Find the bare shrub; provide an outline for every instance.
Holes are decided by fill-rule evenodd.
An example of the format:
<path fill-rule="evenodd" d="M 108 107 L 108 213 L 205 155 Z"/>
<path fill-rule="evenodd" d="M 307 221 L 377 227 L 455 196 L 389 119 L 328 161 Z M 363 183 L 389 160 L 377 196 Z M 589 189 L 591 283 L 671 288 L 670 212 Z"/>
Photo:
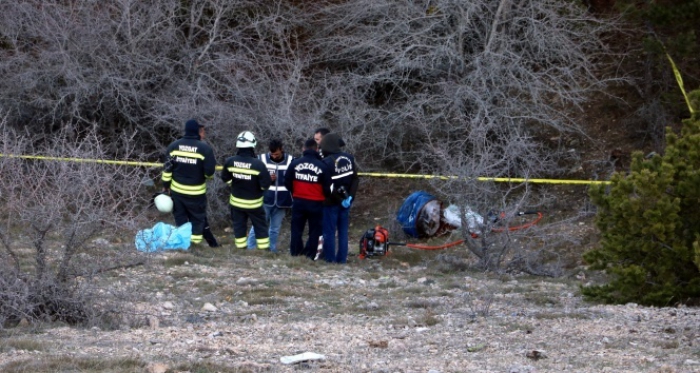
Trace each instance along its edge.
<path fill-rule="evenodd" d="M 96 275 L 112 269 L 140 263 L 131 241 L 122 242 L 124 232 L 134 232 L 140 223 L 144 221 L 142 213 L 147 205 L 140 183 L 143 171 L 137 167 L 74 161 L 58 161 L 1 157 L 0 168 L 4 176 L 0 182 L 0 201 L 3 213 L 0 217 L 0 233 L 2 265 L 0 269 L 0 324 L 13 323 L 23 319 L 58 320 L 74 323 L 87 322 L 103 311 L 95 307 L 98 294 L 93 286 Z M 83 133 L 69 131 L 69 126 L 44 147 L 32 148 L 32 138 L 21 136 L 2 124 L 0 138 L 2 149 L 11 153 L 26 153 L 65 158 L 104 159 L 105 150 L 95 130 Z M 132 149 L 123 146 L 121 156 L 125 159 L 130 158 Z M 124 144 L 131 143 L 130 139 L 125 139 Z"/>
<path fill-rule="evenodd" d="M 576 114 L 587 97 L 618 78 L 601 77 L 594 62 L 607 52 L 600 41 L 603 33 L 615 26 L 609 21 L 597 19 L 573 2 L 549 1 L 443 1 L 424 2 L 360 1 L 330 4 L 319 9 L 313 39 L 315 63 L 325 68 L 316 75 L 317 81 L 324 80 L 325 118 L 350 139 L 348 147 L 360 155 L 358 159 L 364 170 L 392 168 L 453 176 L 450 180 L 436 179 L 433 185 L 440 199 L 486 214 L 491 209 L 508 212 L 540 208 L 542 202 L 528 184 L 512 183 L 506 185 L 479 181 L 482 176 L 528 178 L 557 175 L 565 171 L 560 164 L 569 157 L 564 146 L 545 147 L 540 139 L 568 132 L 582 133 Z M 560 272 L 555 268 L 546 269 L 532 265 L 543 258 L 555 257 L 554 247 L 529 242 L 524 232 L 484 234 L 476 241 L 465 228 L 463 236 L 470 251 L 478 257 L 482 267 L 492 270 L 520 268 L 529 272 L 552 275 Z M 506 226 L 517 223 L 506 221 Z"/>
<path fill-rule="evenodd" d="M 304 133 L 309 135 L 314 124 L 298 113 L 305 111 L 297 100 L 306 96 L 307 81 L 302 74 L 305 67 L 303 54 L 296 52 L 295 32 L 304 20 L 292 6 L 283 1 L 266 2 L 214 0 L 141 2 L 129 0 L 109 0 L 97 2 L 73 2 L 21 0 L 1 3 L 0 43 L 0 105 L 10 113 L 10 125 L 25 126 L 33 133 L 51 133 L 65 126 L 89 127 L 97 122 L 100 134 L 114 142 L 122 132 L 140 134 L 138 145 L 143 150 L 156 151 L 178 134 L 183 121 L 192 116 L 211 126 L 210 137 L 219 155 L 232 149 L 236 133 L 244 128 L 266 137 L 282 134 L 288 142 Z M 109 150 L 115 151 L 119 148 L 115 143 Z"/>
<path fill-rule="evenodd" d="M 37 141 L 49 142 L 53 132 L 66 128 L 89 129 L 97 122 L 96 132 L 108 139 L 104 151 L 115 156 L 123 146 L 119 133 L 138 134 L 137 151 L 151 157 L 180 133 L 182 122 L 191 116 L 210 126 L 208 140 L 221 159 L 233 152 L 236 132 L 252 129 L 260 139 L 281 138 L 292 153 L 298 139 L 310 136 L 313 128 L 323 125 L 342 134 L 363 171 L 386 169 L 454 175 L 456 184 L 438 187 L 448 200 L 482 201 L 488 207 L 501 205 L 504 190 L 476 181 L 477 176 L 514 177 L 552 176 L 562 172 L 561 161 L 568 159 L 564 146 L 543 146 L 541 139 L 563 132 L 582 132 L 576 116 L 585 100 L 617 77 L 601 77 L 596 64 L 606 52 L 600 36 L 615 26 L 609 21 L 596 18 L 577 2 L 551 0 L 501 1 L 467 1 L 441 0 L 402 2 L 381 0 L 296 2 L 207 0 L 142 2 L 127 0 L 88 2 L 21 0 L 0 3 L 0 108 L 8 111 L 8 124 L 48 136 Z M 225 198 L 211 198 L 213 217 L 226 217 Z M 213 196 L 222 193 L 223 185 L 215 181 L 211 188 Z M 522 204 L 535 205 L 523 194 Z M 519 185 L 514 190 L 528 192 Z"/>

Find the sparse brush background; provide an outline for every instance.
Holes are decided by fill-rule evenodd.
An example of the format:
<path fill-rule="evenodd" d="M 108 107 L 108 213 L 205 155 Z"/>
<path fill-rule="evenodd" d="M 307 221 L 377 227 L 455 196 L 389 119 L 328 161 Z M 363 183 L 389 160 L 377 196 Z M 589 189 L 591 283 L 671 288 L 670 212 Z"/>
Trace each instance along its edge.
<path fill-rule="evenodd" d="M 542 227 L 525 232 L 484 237 L 466 242 L 476 269 L 557 277 L 572 273 L 580 258 L 561 252 L 596 240 L 567 229 L 594 212 L 578 190 L 477 182 L 474 177 L 578 177 L 607 179 L 612 171 L 624 169 L 630 148 L 661 152 L 666 124 L 676 129 L 685 108 L 659 42 L 664 42 L 684 75 L 686 85 L 697 88 L 697 1 L 672 1 L 662 7 L 630 1 L 587 1 L 534 0 L 322 1 L 134 0 L 71 1 L 16 0 L 0 2 L 0 143 L 2 154 L 34 154 L 47 156 L 158 161 L 165 146 L 181 134 L 184 121 L 194 117 L 208 126 L 208 140 L 220 161 L 233 152 L 236 133 L 251 129 L 258 137 L 262 153 L 269 138 L 282 138 L 289 152 L 299 154 L 298 143 L 321 125 L 341 134 L 363 170 L 453 175 L 457 178 L 426 183 L 364 179 L 353 217 L 357 222 L 392 224 L 393 214 L 413 187 L 428 189 L 444 201 L 480 211 L 550 210 Z M 154 189 L 147 181 L 160 177 L 157 169 L 72 162 L 57 162 L 0 157 L 0 259 L 0 325 L 17 325 L 22 319 L 87 323 L 117 317 L 121 294 L 106 294 L 95 279 L 113 269 L 142 265 L 147 259 L 134 254 L 132 235 L 155 221 L 147 202 Z M 210 183 L 210 218 L 219 229 L 227 225 L 227 201 L 221 181 Z M 356 223 L 355 234 L 370 227 Z M 465 229 L 455 238 L 469 238 Z"/>

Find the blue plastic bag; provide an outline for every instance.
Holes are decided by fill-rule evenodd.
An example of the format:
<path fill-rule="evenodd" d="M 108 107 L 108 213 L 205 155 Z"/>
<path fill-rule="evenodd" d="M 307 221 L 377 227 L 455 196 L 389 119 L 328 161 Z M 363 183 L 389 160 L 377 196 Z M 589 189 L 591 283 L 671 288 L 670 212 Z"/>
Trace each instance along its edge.
<path fill-rule="evenodd" d="M 135 238 L 135 244 L 138 251 L 147 252 L 154 252 L 164 250 L 188 250 L 190 244 L 192 228 L 191 223 L 188 222 L 178 227 L 173 226 L 159 221 L 153 228 L 138 231 Z"/>

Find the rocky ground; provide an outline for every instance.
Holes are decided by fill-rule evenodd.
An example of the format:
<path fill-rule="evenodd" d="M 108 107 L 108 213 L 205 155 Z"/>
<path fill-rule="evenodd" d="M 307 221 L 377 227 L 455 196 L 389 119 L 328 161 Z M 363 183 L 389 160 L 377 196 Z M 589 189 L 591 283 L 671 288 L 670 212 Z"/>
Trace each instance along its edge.
<path fill-rule="evenodd" d="M 487 274 L 472 269 L 472 257 L 462 248 L 417 253 L 414 249 L 399 247 L 388 257 L 361 260 L 353 255 L 348 265 L 333 265 L 255 251 L 236 251 L 229 245 L 200 254 L 173 252 L 148 255 L 145 265 L 109 273 L 100 286 L 113 297 L 122 297 L 123 311 L 113 324 L 80 328 L 57 325 L 24 325 L 0 331 L 0 372 L 341 372 L 404 373 L 491 372 L 507 373 L 544 372 L 652 372 L 675 373 L 700 371 L 700 309 L 684 307 L 650 308 L 632 304 L 617 306 L 590 304 L 582 300 L 578 288 L 589 281 L 585 270 L 564 278 L 552 279 L 506 274 Z M 306 352 L 318 353 L 325 358 L 284 365 L 281 358 Z"/>

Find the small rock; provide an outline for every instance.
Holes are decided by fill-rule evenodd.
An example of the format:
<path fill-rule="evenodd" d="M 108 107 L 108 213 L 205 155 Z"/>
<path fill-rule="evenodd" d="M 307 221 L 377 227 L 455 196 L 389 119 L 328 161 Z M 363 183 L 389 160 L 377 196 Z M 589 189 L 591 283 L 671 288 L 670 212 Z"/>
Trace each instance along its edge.
<path fill-rule="evenodd" d="M 441 371 L 432 369 L 431 369 L 427 372 L 430 373 L 441 373 Z"/>
<path fill-rule="evenodd" d="M 166 310 L 172 310 L 174 307 L 173 303 L 169 301 L 167 301 L 162 304 L 162 308 Z"/>
<path fill-rule="evenodd" d="M 373 301 L 368 304 L 367 304 L 366 308 L 369 310 L 376 310 L 380 308 L 380 306 L 375 302 Z"/>
<path fill-rule="evenodd" d="M 380 340 L 378 341 L 368 341 L 369 346 L 375 348 L 388 348 L 388 341 L 384 340 Z"/>
<path fill-rule="evenodd" d="M 486 346 L 487 345 L 485 343 L 477 344 L 477 345 L 469 346 L 467 348 L 467 352 L 477 352 L 483 350 Z"/>
<path fill-rule="evenodd" d="M 252 322 L 256 322 L 257 320 L 257 315 L 255 314 L 249 314 L 251 315 L 247 315 L 243 316 L 242 320 L 245 321 Z"/>
<path fill-rule="evenodd" d="M 201 309 L 203 311 L 211 312 L 215 312 L 218 310 L 215 306 L 210 303 L 205 303 Z"/>
<path fill-rule="evenodd" d="M 94 245 L 102 247 L 106 247 L 110 246 L 110 242 L 107 240 L 103 238 L 96 238 L 98 239 L 94 239 L 92 242 Z"/>
<path fill-rule="evenodd" d="M 427 282 L 427 278 L 426 277 L 422 277 L 416 280 L 416 282 L 420 284 L 422 284 L 426 282 Z"/>
<path fill-rule="evenodd" d="M 240 277 L 236 282 L 237 285 L 242 285 L 253 284 L 257 282 L 257 280 L 252 278 Z"/>
<path fill-rule="evenodd" d="M 223 332 L 219 331 L 217 331 L 212 333 L 208 336 L 212 338 L 217 337 L 222 337 L 224 335 Z"/>
<path fill-rule="evenodd" d="M 534 360 L 538 360 L 542 359 L 547 358 L 546 354 L 545 353 L 543 350 L 531 350 L 526 353 L 526 357 Z"/>
<path fill-rule="evenodd" d="M 686 365 L 700 365 L 700 361 L 693 360 L 689 359 L 686 359 L 683 364 Z"/>

